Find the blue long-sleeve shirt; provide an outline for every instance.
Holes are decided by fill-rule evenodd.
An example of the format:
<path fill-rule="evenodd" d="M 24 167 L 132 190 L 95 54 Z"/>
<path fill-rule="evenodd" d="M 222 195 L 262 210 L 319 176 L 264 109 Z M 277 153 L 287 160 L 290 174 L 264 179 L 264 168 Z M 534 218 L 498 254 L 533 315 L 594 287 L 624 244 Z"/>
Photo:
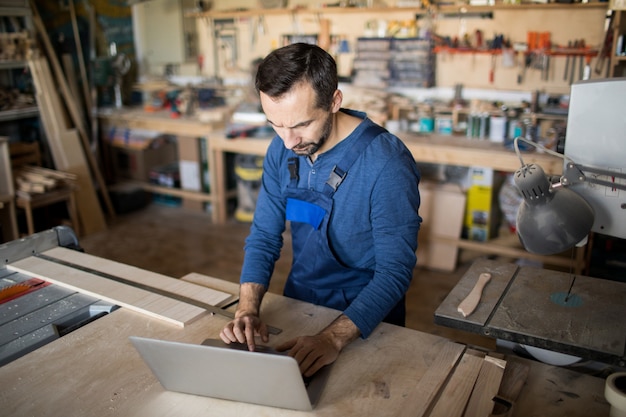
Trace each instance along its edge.
<path fill-rule="evenodd" d="M 329 226 L 329 239 L 334 253 L 345 266 L 374 271 L 373 278 L 343 313 L 359 328 L 362 338 L 368 337 L 374 329 L 403 297 L 409 286 L 416 261 L 417 237 L 421 219 L 418 213 L 420 198 L 418 189 L 419 175 L 414 159 L 403 143 L 389 132 L 377 136 L 351 167 L 345 179 L 334 195 L 334 206 Z M 270 144 L 264 160 L 262 182 L 250 234 L 246 240 L 245 254 L 240 283 L 252 282 L 268 286 L 277 259 L 283 244 L 282 234 L 286 228 L 285 215 L 286 200 L 284 194 L 290 179 L 286 161 L 296 155 L 286 148 L 277 135 Z M 349 136 L 329 150 L 319 155 L 313 163 L 306 157 L 300 156 L 298 187 L 322 191 L 330 171 L 351 148 L 351 142 L 357 140 L 371 121 L 362 113 L 341 109 L 364 120 Z"/>

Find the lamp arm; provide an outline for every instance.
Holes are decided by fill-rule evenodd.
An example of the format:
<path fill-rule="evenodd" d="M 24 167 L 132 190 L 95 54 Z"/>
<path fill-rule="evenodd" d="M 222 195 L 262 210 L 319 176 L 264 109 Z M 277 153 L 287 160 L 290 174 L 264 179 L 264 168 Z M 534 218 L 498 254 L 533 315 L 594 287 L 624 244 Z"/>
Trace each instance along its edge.
<path fill-rule="evenodd" d="M 626 173 L 612 171 L 605 169 L 586 166 L 572 162 L 568 162 L 565 167 L 564 173 L 560 180 L 561 184 L 565 186 L 585 182 L 587 182 L 626 191 L 626 184 L 603 180 L 593 176 L 587 176 L 585 172 L 623 179 L 626 179 Z"/>

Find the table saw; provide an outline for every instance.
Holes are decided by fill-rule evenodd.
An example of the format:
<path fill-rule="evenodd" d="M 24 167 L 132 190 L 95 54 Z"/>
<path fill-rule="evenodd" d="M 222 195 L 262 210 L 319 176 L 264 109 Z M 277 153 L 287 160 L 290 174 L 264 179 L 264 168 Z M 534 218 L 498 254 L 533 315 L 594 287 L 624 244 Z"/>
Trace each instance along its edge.
<path fill-rule="evenodd" d="M 438 336 L 384 323 L 378 326 L 369 338 L 356 340 L 345 348 L 334 365 L 317 407 L 312 414 L 165 391 L 130 343 L 129 336 L 136 336 L 199 344 L 207 338 L 216 338 L 232 313 L 238 290 L 237 284 L 194 273 L 176 279 L 67 248 L 78 244 L 66 231 L 54 229 L 0 246 L 3 277 L 12 272 L 24 274 L 20 279 L 35 279 L 50 283 L 10 301 L 27 305 L 19 299 L 56 286 L 66 289 L 74 297 L 83 300 L 67 317 L 91 305 L 109 305 L 98 319 L 87 318 L 88 323 L 69 332 L 62 329 L 66 319 L 47 318 L 40 328 L 56 324 L 55 336 L 44 346 L 30 345 L 29 351 L 0 367 L 0 408 L 4 415 L 71 416 L 97 415 L 142 416 L 284 416 L 319 415 L 323 416 L 370 415 L 450 417 L 482 412 L 485 416 L 498 408 L 499 415 L 520 416 L 608 416 L 609 404 L 603 399 L 604 379 L 496 352 L 477 350 Z M 317 333 L 340 315 L 338 311 L 269 293 L 264 298 L 260 315 L 278 330 L 271 335 L 269 345 L 273 346 L 300 335 Z M 16 326 L 24 317 L 6 320 L 4 326 Z M 25 331 L 22 337 L 10 338 L 9 344 L 30 338 Z"/>
<path fill-rule="evenodd" d="M 65 288 L 31 276 L 10 270 L 5 267 L 0 269 L 0 366 L 24 355 L 112 311 L 116 306 L 112 304 L 76 291 Z M 12 243 L 0 246 L 1 256 L 5 263 L 58 246 L 70 248 L 78 248 L 78 242 L 72 230 L 68 228 L 60 227 L 38 235 L 37 238 L 11 242 Z"/>

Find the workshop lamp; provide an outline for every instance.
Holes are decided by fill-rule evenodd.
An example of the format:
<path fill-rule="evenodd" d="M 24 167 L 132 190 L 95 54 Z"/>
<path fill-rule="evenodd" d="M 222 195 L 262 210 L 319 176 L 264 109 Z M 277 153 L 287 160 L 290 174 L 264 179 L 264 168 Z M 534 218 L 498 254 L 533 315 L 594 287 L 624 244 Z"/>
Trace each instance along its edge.
<path fill-rule="evenodd" d="M 535 164 L 524 165 L 515 172 L 514 182 L 524 199 L 519 208 L 516 221 L 517 233 L 523 245 L 529 252 L 546 255 L 562 252 L 584 240 L 592 228 L 594 217 L 593 209 L 581 196 L 559 184 L 551 184 L 540 166 Z"/>
<path fill-rule="evenodd" d="M 514 181 L 523 198 L 519 208 L 516 221 L 517 232 L 522 244 L 528 252 L 544 255 L 550 255 L 562 252 L 576 245 L 580 246 L 586 243 L 586 238 L 594 225 L 594 211 L 591 205 L 581 196 L 566 186 L 583 181 L 626 190 L 626 185 L 607 181 L 595 176 L 591 177 L 585 175 L 584 171 L 613 177 L 626 178 L 623 174 L 595 168 L 585 167 L 574 162 L 560 153 L 554 152 L 522 137 L 517 137 L 514 142 L 516 153 L 520 160 L 522 167 L 515 172 Z M 564 173 L 556 183 L 551 183 L 542 168 L 536 164 L 524 164 L 518 146 L 518 139 L 567 161 L 564 168 Z"/>

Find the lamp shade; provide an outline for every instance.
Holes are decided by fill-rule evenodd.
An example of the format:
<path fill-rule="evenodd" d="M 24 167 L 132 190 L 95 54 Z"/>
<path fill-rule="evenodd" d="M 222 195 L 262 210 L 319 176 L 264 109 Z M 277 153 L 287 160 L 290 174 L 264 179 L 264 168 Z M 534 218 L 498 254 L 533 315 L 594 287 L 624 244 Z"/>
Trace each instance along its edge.
<path fill-rule="evenodd" d="M 515 184 L 523 196 L 517 215 L 517 232 L 522 244 L 528 252 L 544 255 L 550 255 L 565 251 L 580 242 L 590 233 L 594 220 L 594 212 L 589 203 L 572 190 L 565 187 L 553 187 L 548 180 L 542 168 L 535 164 L 521 166 L 516 172 L 514 178 Z"/>

